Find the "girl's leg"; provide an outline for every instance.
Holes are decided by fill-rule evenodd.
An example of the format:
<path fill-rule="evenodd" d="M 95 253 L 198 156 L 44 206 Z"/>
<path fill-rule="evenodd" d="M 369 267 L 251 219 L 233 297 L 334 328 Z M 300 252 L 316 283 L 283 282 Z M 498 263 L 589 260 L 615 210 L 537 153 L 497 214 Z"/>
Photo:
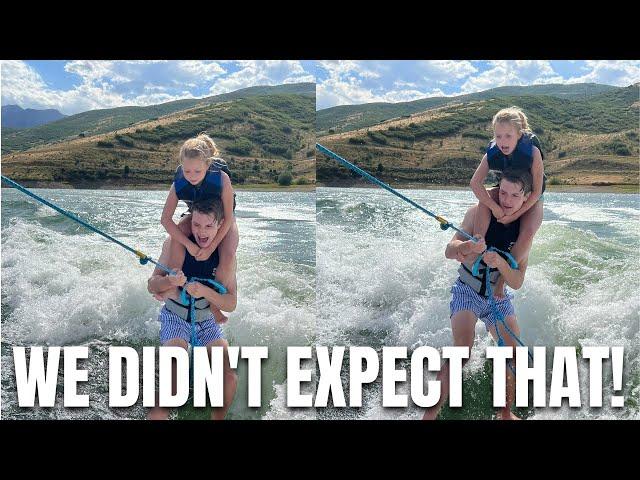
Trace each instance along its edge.
<path fill-rule="evenodd" d="M 223 268 L 225 272 L 233 269 L 235 264 L 236 251 L 239 243 L 239 235 L 237 225 L 235 218 L 226 236 L 222 240 L 219 246 L 219 268 Z M 211 306 L 211 310 L 215 317 L 217 323 L 224 323 L 229 319 L 221 311 L 213 306 Z"/>
<path fill-rule="evenodd" d="M 540 200 L 521 217 L 520 230 L 517 240 L 510 252 L 517 262 L 523 261 L 527 256 L 532 244 L 533 238 L 541 225 L 543 217 L 543 201 Z"/>
<path fill-rule="evenodd" d="M 182 232 L 183 233 L 188 237 L 191 235 L 191 220 L 192 214 L 188 214 L 181 218 L 181 219 L 178 224 L 178 226 Z"/>
<path fill-rule="evenodd" d="M 474 220 L 474 226 L 473 230 L 472 235 L 480 235 L 483 237 L 485 236 L 489 226 L 491 218 L 491 210 L 485 205 L 479 202 L 477 213 Z M 498 202 L 498 188 L 494 188 L 486 190 L 494 201 Z"/>

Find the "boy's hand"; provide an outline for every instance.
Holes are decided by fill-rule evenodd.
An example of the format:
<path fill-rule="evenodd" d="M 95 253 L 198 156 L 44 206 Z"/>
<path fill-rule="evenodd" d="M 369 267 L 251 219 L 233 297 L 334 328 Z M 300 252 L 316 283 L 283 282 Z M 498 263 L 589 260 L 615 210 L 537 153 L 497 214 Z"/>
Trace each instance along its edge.
<path fill-rule="evenodd" d="M 172 285 L 176 287 L 180 287 L 184 285 L 186 281 L 186 277 L 182 271 L 178 270 L 175 275 L 169 275 L 169 280 Z"/>
<path fill-rule="evenodd" d="M 474 238 L 476 238 L 478 241 L 474 243 L 472 240 L 467 241 L 469 250 L 468 253 L 480 254 L 486 250 L 486 245 L 484 237 L 480 235 L 475 235 Z"/>
<path fill-rule="evenodd" d="M 188 251 L 191 256 L 196 257 L 198 256 L 201 250 L 201 248 L 196 244 L 192 242 L 190 242 L 186 247 Z"/>
<path fill-rule="evenodd" d="M 188 284 L 185 288 L 188 294 L 195 298 L 204 297 L 204 290 L 205 286 L 202 284 L 198 282 L 193 282 L 189 284 Z"/>
<path fill-rule="evenodd" d="M 486 252 L 483 256 L 483 261 L 491 268 L 500 268 L 500 266 L 506 264 L 505 260 L 496 252 Z"/>

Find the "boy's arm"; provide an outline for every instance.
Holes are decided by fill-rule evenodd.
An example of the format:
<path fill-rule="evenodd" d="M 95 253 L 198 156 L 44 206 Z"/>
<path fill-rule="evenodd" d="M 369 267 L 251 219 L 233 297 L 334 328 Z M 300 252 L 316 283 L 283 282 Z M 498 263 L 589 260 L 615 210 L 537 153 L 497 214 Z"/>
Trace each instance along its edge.
<path fill-rule="evenodd" d="M 532 191 L 527 200 L 518 211 L 510 215 L 497 219 L 501 223 L 511 223 L 528 211 L 540 198 L 542 194 L 543 179 L 544 173 L 543 164 L 541 154 L 537 147 L 533 147 L 533 159 L 531 169 L 533 180 L 533 184 Z"/>
<path fill-rule="evenodd" d="M 161 223 L 170 236 L 188 249 L 191 254 L 196 253 L 199 247 L 186 236 L 180 229 L 173 220 L 173 217 L 179 200 L 175 191 L 175 185 L 172 184 L 164 206 L 161 218 Z"/>
<path fill-rule="evenodd" d="M 513 289 L 519 289 L 523 284 L 528 263 L 528 256 L 519 264 L 517 270 L 511 268 L 507 261 L 496 252 L 486 252 L 483 256 L 484 261 L 490 268 L 498 268 L 506 284 Z"/>
<path fill-rule="evenodd" d="M 491 198 L 484 186 L 484 182 L 489 171 L 489 167 L 487 157 L 485 153 L 470 182 L 470 186 L 473 192 L 479 201 L 481 203 L 493 211 L 501 207 Z"/>
<path fill-rule="evenodd" d="M 458 232 L 456 232 L 448 244 L 445 250 L 445 257 L 451 259 L 463 262 L 470 256 L 476 257 L 486 249 L 485 240 L 478 236 L 480 241 L 476 243 L 467 239 Z M 474 218 L 477 211 L 477 206 L 473 206 L 468 209 L 460 226 L 460 229 L 467 232 L 473 227 Z"/>
<path fill-rule="evenodd" d="M 155 295 L 168 289 L 174 286 L 180 286 L 183 284 L 182 279 L 183 275 L 181 271 L 178 271 L 178 275 L 171 277 L 162 269 L 156 266 L 151 276 L 148 280 L 148 284 L 147 288 L 150 293 Z M 163 245 L 161 254 L 158 261 L 174 271 L 179 269 L 184 259 L 184 247 L 174 242 L 170 242 L 170 239 L 166 239 Z"/>

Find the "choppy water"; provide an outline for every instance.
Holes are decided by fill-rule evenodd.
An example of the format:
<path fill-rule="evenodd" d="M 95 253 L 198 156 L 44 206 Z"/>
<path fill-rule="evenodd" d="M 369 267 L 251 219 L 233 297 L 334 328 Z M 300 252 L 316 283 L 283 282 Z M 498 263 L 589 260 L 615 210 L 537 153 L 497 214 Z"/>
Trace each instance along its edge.
<path fill-rule="evenodd" d="M 381 189 L 337 189 L 319 188 L 317 192 L 317 256 L 318 340 L 324 345 L 409 346 L 409 353 L 422 344 L 439 348 L 452 343 L 449 319 L 450 288 L 456 278 L 457 263 L 444 258 L 444 249 L 454 232 L 441 232 L 437 222 Z M 605 396 L 602 408 L 560 409 L 538 409 L 519 412 L 527 418 L 638 418 L 640 414 L 640 281 L 640 195 L 552 193 L 546 192 L 544 222 L 534 240 L 524 285 L 516 294 L 514 302 L 524 343 L 549 347 L 596 345 L 625 347 L 624 378 L 625 409 L 607 408 L 611 386 L 611 367 L 604 368 Z M 476 326 L 476 343 L 464 372 L 463 409 L 443 409 L 442 418 L 490 418 L 495 414 L 491 402 L 491 371 L 484 357 L 485 347 L 493 342 L 479 321 Z M 402 190 L 404 194 L 458 225 L 467 208 L 476 202 L 473 193 L 465 191 Z M 381 387 L 378 381 L 366 391 L 364 409 L 331 409 L 317 414 L 323 418 L 420 418 L 423 411 L 415 407 L 407 409 L 381 408 Z M 588 364 L 583 363 L 580 370 L 583 403 L 588 403 Z M 397 393 L 409 393 L 408 382 Z"/>
<path fill-rule="evenodd" d="M 108 388 L 107 349 L 109 345 L 129 345 L 140 351 L 144 345 L 159 345 L 157 316 L 161 305 L 146 292 L 146 281 L 152 271 L 151 264 L 142 267 L 132 254 L 15 190 L 2 189 L 2 418 L 144 418 L 146 411 L 139 403 L 128 409 L 108 408 Z M 247 408 L 246 362 L 240 361 L 238 390 L 228 418 L 288 418 L 283 391 L 286 373 L 285 356 L 287 345 L 310 345 L 315 338 L 315 193 L 238 192 L 237 220 L 241 238 L 238 253 L 238 304 L 224 330 L 230 345 L 269 345 L 269 358 L 264 364 L 262 375 L 262 408 Z M 125 243 L 157 259 L 165 236 L 159 220 L 166 193 L 157 191 L 105 191 L 36 189 L 35 192 Z M 63 408 L 61 398 L 52 409 L 26 409 L 17 407 L 11 347 L 15 345 L 48 345 L 55 346 L 90 345 L 89 358 L 84 365 L 91 381 L 81 385 L 79 393 L 90 394 L 91 408 Z M 185 407 L 174 413 L 179 418 L 208 418 L 208 412 Z"/>
<path fill-rule="evenodd" d="M 410 351 L 424 344 L 439 348 L 452 344 L 449 317 L 450 287 L 456 277 L 456 262 L 444 259 L 444 248 L 453 233 L 440 231 L 438 223 L 380 189 L 320 189 L 315 193 L 238 192 L 237 215 L 241 238 L 238 254 L 238 306 L 224 332 L 231 345 L 268 345 L 269 357 L 262 370 L 262 408 L 247 408 L 246 368 L 241 361 L 239 387 L 228 418 L 385 418 L 420 419 L 423 410 L 382 408 L 380 382 L 365 388 L 363 409 L 286 409 L 286 346 L 309 345 L 408 346 Z M 140 402 L 127 410 L 108 408 L 107 348 L 111 345 L 145 346 L 159 344 L 157 315 L 161 305 L 145 291 L 151 266 L 140 266 L 133 255 L 14 190 L 2 190 L 2 418 L 144 418 L 146 412 Z M 519 413 L 529 418 L 640 418 L 640 298 L 638 292 L 640 265 L 640 199 L 639 195 L 545 193 L 545 220 L 535 239 L 523 288 L 516 292 L 515 304 L 523 340 L 529 345 L 559 346 L 620 345 L 625 347 L 624 390 L 627 405 L 622 410 L 608 407 L 612 370 L 604 368 L 605 394 L 603 409 L 529 409 Z M 66 408 L 40 409 L 17 408 L 11 345 L 90 345 L 89 379 L 79 392 L 91 394 L 91 409 Z M 41 189 L 37 193 L 71 211 L 106 232 L 156 258 L 166 234 L 159 223 L 165 192 L 61 190 Z M 471 358 L 465 369 L 463 409 L 443 409 L 443 418 L 491 418 L 491 370 L 484 357 L 484 348 L 492 342 L 479 322 Z M 403 191 L 412 198 L 457 224 L 475 199 L 470 191 Z M 184 406 L 173 415 L 178 418 L 207 418 L 209 413 Z M 588 398 L 588 381 L 582 380 L 582 399 Z M 588 379 L 588 366 L 581 364 L 580 377 Z M 409 393 L 408 383 L 397 392 Z"/>

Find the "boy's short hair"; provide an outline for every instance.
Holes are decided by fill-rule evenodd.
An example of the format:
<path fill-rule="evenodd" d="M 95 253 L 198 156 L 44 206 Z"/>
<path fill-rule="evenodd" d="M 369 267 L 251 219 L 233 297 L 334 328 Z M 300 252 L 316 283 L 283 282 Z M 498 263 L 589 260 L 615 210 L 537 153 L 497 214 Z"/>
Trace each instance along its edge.
<path fill-rule="evenodd" d="M 500 175 L 500 180 L 504 179 L 510 182 L 520 184 L 525 195 L 532 191 L 533 184 L 533 180 L 531 172 L 527 170 L 520 170 L 512 168 L 506 168 Z"/>
<path fill-rule="evenodd" d="M 191 204 L 190 212 L 197 212 L 208 215 L 212 215 L 219 224 L 224 218 L 224 209 L 222 200 L 219 198 L 212 198 L 208 199 L 204 199 L 195 201 Z"/>

